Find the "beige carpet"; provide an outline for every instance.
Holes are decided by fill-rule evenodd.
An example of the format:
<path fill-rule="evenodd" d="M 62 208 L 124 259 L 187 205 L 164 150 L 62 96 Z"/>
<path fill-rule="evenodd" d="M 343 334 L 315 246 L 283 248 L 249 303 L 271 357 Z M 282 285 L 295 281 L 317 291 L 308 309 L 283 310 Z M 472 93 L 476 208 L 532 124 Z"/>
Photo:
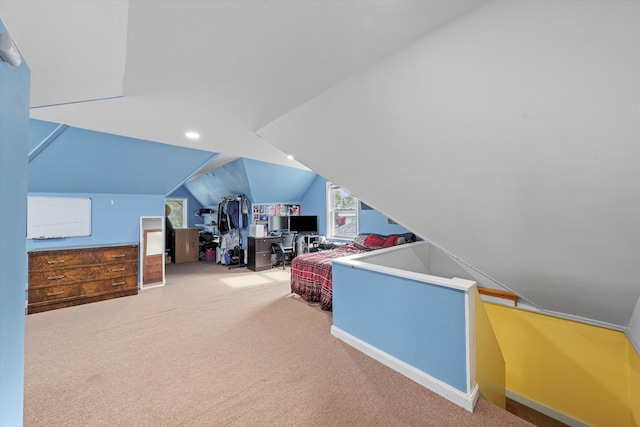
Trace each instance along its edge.
<path fill-rule="evenodd" d="M 474 413 L 462 409 L 355 350 L 330 335 L 331 315 L 289 293 L 289 270 L 250 271 L 245 268 L 231 270 L 209 262 L 167 265 L 167 286 L 142 291 L 134 296 L 30 315 L 26 319 L 25 392 L 25 426 L 528 426 L 527 422 L 481 399 Z"/>

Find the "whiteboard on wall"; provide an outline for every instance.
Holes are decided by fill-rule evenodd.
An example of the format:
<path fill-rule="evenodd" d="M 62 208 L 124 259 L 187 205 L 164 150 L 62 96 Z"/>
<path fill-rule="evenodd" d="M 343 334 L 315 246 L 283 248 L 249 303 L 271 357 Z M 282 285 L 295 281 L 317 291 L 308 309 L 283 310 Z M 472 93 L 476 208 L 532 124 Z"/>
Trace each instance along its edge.
<path fill-rule="evenodd" d="M 87 236 L 91 236 L 91 209 L 92 200 L 88 198 L 44 197 L 29 196 L 27 199 L 27 239 L 44 239 Z"/>

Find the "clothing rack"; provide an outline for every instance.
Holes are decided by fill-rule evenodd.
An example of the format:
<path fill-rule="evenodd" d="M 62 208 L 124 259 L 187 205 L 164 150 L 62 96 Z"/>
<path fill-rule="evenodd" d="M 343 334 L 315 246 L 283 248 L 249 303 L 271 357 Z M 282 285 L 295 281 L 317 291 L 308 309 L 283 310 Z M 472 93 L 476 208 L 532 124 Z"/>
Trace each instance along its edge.
<path fill-rule="evenodd" d="M 246 266 L 244 259 L 244 252 L 242 242 L 242 230 L 249 225 L 247 197 L 243 194 L 224 197 L 219 205 L 218 214 L 218 229 L 221 234 L 224 232 L 229 233 L 234 230 L 238 230 L 238 245 L 232 249 L 239 249 L 241 258 L 237 264 L 229 264 L 229 269 L 242 267 Z"/>

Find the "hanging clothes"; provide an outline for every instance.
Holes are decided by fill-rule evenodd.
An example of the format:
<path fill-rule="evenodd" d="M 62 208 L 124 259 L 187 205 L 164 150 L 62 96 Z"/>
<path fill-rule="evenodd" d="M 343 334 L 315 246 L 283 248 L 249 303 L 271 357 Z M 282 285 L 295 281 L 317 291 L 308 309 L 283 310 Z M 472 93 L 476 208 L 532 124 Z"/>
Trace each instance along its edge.
<path fill-rule="evenodd" d="M 223 200 L 220 206 L 219 215 L 224 214 L 227 223 L 228 229 L 233 229 L 244 228 L 249 225 L 248 218 L 248 206 L 246 198 L 243 194 L 238 196 L 228 197 Z M 220 220 L 224 219 L 219 217 Z"/>
<path fill-rule="evenodd" d="M 218 229 L 220 233 L 220 242 L 216 252 L 216 261 L 223 264 L 239 264 L 236 262 L 232 262 L 227 258 L 231 251 L 242 248 L 242 229 L 249 225 L 248 208 L 248 204 L 245 195 L 238 195 L 234 196 L 225 197 L 218 206 Z M 240 264 L 244 263 L 243 259 Z"/>
<path fill-rule="evenodd" d="M 220 203 L 218 207 L 218 228 L 220 233 L 224 233 L 228 232 L 231 228 L 228 215 L 226 213 L 225 209 L 226 203 Z"/>
<path fill-rule="evenodd" d="M 239 202 L 234 200 L 227 203 L 227 214 L 231 220 L 231 224 L 232 228 L 242 228 L 240 223 L 241 219 L 240 214 Z"/>

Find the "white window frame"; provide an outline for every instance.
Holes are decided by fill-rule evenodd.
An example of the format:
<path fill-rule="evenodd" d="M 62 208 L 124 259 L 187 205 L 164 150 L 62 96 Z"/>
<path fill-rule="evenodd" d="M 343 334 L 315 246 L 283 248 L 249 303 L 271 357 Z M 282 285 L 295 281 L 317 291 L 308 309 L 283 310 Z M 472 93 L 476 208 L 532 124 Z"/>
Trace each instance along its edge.
<path fill-rule="evenodd" d="M 326 226 L 327 238 L 342 240 L 352 240 L 359 235 L 359 199 L 349 192 L 341 187 L 330 182 L 327 182 L 326 191 Z M 356 225 L 355 235 L 336 235 L 333 218 L 336 211 L 347 211 L 350 213 L 354 213 Z M 333 192 L 335 189 L 339 189 L 348 193 L 355 198 L 355 209 L 335 209 L 333 205 L 334 203 Z"/>
<path fill-rule="evenodd" d="M 186 198 L 166 198 L 165 200 L 165 204 L 168 202 L 174 201 L 182 204 L 182 227 L 178 227 L 173 224 L 173 221 L 171 221 L 174 226 L 174 228 L 188 228 L 189 223 L 188 222 L 188 199 Z M 170 215 L 170 219 L 171 217 L 176 215 Z"/>

